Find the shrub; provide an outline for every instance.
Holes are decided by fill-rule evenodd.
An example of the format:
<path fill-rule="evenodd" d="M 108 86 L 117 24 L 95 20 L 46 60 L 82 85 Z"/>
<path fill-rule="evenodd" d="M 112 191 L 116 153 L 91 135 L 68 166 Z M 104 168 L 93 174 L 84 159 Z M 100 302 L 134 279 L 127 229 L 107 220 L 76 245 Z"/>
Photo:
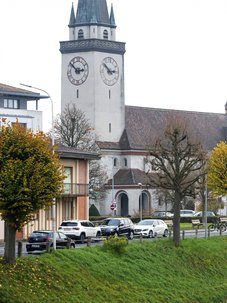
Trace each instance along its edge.
<path fill-rule="evenodd" d="M 92 204 L 89 209 L 89 217 L 92 216 L 100 216 L 100 214 L 98 210 L 94 204 Z"/>
<path fill-rule="evenodd" d="M 128 239 L 125 237 L 117 237 L 111 236 L 104 241 L 103 249 L 106 250 L 107 250 L 120 255 L 126 252 L 126 248 L 128 244 Z"/>

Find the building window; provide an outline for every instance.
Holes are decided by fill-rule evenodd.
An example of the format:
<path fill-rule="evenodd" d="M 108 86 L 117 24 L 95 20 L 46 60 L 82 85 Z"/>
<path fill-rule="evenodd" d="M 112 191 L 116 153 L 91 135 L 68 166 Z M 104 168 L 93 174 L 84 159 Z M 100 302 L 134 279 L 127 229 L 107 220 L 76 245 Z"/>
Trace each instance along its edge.
<path fill-rule="evenodd" d="M 111 90 L 109 90 L 109 99 L 111 99 Z"/>
<path fill-rule="evenodd" d="M 124 166 L 127 167 L 127 158 L 124 158 Z"/>
<path fill-rule="evenodd" d="M 84 33 L 82 29 L 81 28 L 78 32 L 78 39 L 84 39 Z"/>
<path fill-rule="evenodd" d="M 113 164 L 115 168 L 117 165 L 117 158 L 114 158 Z"/>
<path fill-rule="evenodd" d="M 13 99 L 4 99 L 4 108 L 8 108 L 19 109 L 19 100 Z"/>
<path fill-rule="evenodd" d="M 64 167 L 64 173 L 66 177 L 64 180 L 64 192 L 66 195 L 66 193 L 70 194 L 72 191 L 72 167 Z"/>
<path fill-rule="evenodd" d="M 111 123 L 109 123 L 109 133 L 111 133 Z"/>
<path fill-rule="evenodd" d="M 79 98 L 79 89 L 77 89 L 77 98 Z"/>
<path fill-rule="evenodd" d="M 105 29 L 103 32 L 103 39 L 108 39 L 108 31 Z"/>

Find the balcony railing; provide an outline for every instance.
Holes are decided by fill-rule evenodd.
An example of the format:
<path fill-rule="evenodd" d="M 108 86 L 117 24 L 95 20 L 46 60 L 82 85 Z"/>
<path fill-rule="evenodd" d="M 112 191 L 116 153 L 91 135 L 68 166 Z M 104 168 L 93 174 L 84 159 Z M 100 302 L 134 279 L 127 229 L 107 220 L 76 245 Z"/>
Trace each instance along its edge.
<path fill-rule="evenodd" d="M 87 184 L 69 183 L 64 183 L 64 190 L 63 195 L 67 195 L 80 196 L 88 196 L 89 194 L 89 185 Z"/>

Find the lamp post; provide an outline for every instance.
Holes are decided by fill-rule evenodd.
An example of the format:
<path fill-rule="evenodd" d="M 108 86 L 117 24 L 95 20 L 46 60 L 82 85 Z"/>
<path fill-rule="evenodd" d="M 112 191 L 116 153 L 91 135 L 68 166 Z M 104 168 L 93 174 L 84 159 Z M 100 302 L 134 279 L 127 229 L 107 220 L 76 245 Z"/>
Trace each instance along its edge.
<path fill-rule="evenodd" d="M 44 92 L 47 95 L 51 102 L 51 118 L 52 132 L 51 139 L 52 137 L 52 142 L 53 154 L 54 152 L 54 144 L 55 144 L 53 131 L 54 123 L 54 118 L 53 105 L 53 101 L 51 97 L 48 92 L 43 89 L 38 88 L 31 85 L 24 84 L 20 83 L 20 85 L 40 91 Z M 52 216 L 52 220 L 53 238 L 53 249 L 56 250 L 56 215 L 56 209 L 55 198 L 53 198 Z"/>
<path fill-rule="evenodd" d="M 140 188 L 139 204 L 140 214 L 140 222 L 142 219 L 142 183 L 138 183 L 138 184 Z"/>
<path fill-rule="evenodd" d="M 114 158 L 112 158 L 112 200 L 111 207 L 113 208 L 113 212 L 112 214 L 114 217 L 116 210 L 116 202 L 114 196 Z"/>
<path fill-rule="evenodd" d="M 205 185 L 205 205 L 204 209 L 205 213 L 204 212 L 204 217 L 205 223 L 204 221 L 205 225 L 205 238 L 207 238 L 207 232 L 208 234 L 207 229 L 207 216 L 208 200 L 208 195 L 207 180 L 207 176 L 206 174 Z"/>

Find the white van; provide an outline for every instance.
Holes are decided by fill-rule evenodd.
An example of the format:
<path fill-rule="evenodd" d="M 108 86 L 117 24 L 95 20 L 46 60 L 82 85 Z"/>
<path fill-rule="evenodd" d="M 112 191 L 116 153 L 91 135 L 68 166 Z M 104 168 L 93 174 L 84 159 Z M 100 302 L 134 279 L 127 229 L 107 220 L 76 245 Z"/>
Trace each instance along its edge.
<path fill-rule="evenodd" d="M 180 210 L 180 217 L 193 217 L 195 213 L 196 212 L 192 210 L 188 210 L 184 209 L 185 210 Z"/>

